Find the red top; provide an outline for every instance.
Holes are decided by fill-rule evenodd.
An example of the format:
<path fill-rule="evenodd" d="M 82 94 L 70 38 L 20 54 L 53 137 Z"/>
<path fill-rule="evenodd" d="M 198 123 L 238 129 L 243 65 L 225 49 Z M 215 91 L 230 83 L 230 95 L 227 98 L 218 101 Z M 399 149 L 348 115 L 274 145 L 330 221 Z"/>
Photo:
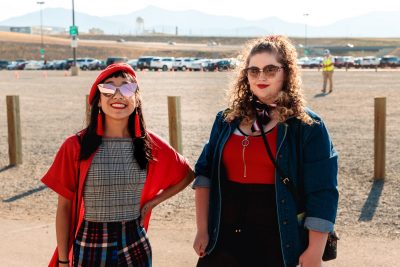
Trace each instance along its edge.
<path fill-rule="evenodd" d="M 275 184 L 275 168 L 268 155 L 262 138 L 261 136 L 244 136 L 232 134 L 225 145 L 223 152 L 223 162 L 227 171 L 228 179 L 231 181 L 241 183 L 264 184 Z M 272 153 L 275 159 L 276 152 L 277 132 L 277 127 L 274 127 L 271 131 L 266 134 L 269 145 Z M 244 149 L 244 146 L 247 142 L 248 144 Z M 248 142 L 244 141 L 247 137 Z"/>
<path fill-rule="evenodd" d="M 78 204 L 75 200 L 75 194 L 77 186 L 76 175 L 77 177 L 78 158 L 80 151 L 80 145 L 76 136 L 70 136 L 63 144 L 58 152 L 52 165 L 41 181 L 57 193 L 72 201 L 71 210 L 71 217 L 70 226 L 75 220 L 75 206 L 78 205 L 79 209 L 78 222 L 76 232 L 73 234 L 73 227 L 70 227 L 68 248 L 69 250 L 69 259 L 71 262 L 72 256 L 72 244 L 82 222 L 84 213 L 84 205 L 82 195 L 86 176 L 95 154 L 94 152 L 88 159 L 80 161 L 80 173 L 78 199 Z M 180 182 L 187 174 L 190 168 L 186 159 L 175 151 L 169 144 L 160 137 L 151 132 L 147 132 L 152 140 L 152 154 L 154 159 L 148 163 L 147 170 L 147 175 L 141 198 L 141 207 L 155 196 L 161 191 Z M 57 247 L 49 264 L 50 267 L 57 266 L 58 251 Z M 144 225 L 147 230 L 150 218 L 150 213 L 148 213 L 144 221 Z"/>

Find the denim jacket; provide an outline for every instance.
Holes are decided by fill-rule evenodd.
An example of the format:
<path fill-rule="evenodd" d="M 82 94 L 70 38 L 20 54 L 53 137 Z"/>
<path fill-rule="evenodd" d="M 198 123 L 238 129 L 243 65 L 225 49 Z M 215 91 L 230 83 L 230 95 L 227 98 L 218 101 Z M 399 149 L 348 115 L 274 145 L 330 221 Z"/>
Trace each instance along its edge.
<path fill-rule="evenodd" d="M 297 118 L 292 118 L 283 123 L 277 124 L 278 130 L 276 153 L 276 163 L 292 181 L 298 190 L 299 196 L 304 200 L 306 216 L 300 222 L 297 217 L 298 205 L 289 189 L 282 182 L 277 170 L 275 172 L 276 203 L 282 253 L 286 267 L 295 266 L 298 262 L 299 257 L 306 248 L 307 244 L 307 229 L 323 232 L 332 232 L 335 221 L 338 203 L 337 177 L 338 169 L 338 156 L 333 146 L 331 139 L 322 119 L 309 109 L 305 110 L 315 122 L 311 125 L 300 123 Z M 195 166 L 196 178 L 192 187 L 210 187 L 208 226 L 209 236 L 209 243 L 206 249 L 207 254 L 211 253 L 215 246 L 218 239 L 221 215 L 221 180 L 227 179 L 222 160 L 222 154 L 225 144 L 239 124 L 238 119 L 228 123 L 224 119 L 222 110 L 217 115 L 213 125 L 208 143 L 204 147 Z M 302 176 L 298 171 L 298 156 L 296 151 L 299 147 L 302 163 Z M 295 145 L 298 140 L 302 140 L 300 146 Z M 299 139 L 298 132 L 303 135 Z"/>

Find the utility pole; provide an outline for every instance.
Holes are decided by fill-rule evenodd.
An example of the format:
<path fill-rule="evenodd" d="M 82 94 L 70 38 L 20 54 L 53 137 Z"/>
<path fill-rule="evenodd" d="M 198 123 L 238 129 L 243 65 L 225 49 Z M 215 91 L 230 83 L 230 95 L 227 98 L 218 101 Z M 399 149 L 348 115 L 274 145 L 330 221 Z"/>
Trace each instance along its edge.
<path fill-rule="evenodd" d="M 37 4 L 40 5 L 40 18 L 41 36 L 41 40 L 40 53 L 41 59 L 45 60 L 44 59 L 44 49 L 43 32 L 43 10 L 42 5 L 46 3 L 43 1 L 38 1 Z"/>
<path fill-rule="evenodd" d="M 72 27 L 70 27 L 70 34 L 72 37 L 72 44 L 71 44 L 73 51 L 73 62 L 71 68 L 71 76 L 77 76 L 78 74 L 78 68 L 76 62 L 76 57 L 77 39 L 78 31 L 76 26 L 75 25 L 75 19 L 74 4 L 74 0 L 72 0 Z"/>
<path fill-rule="evenodd" d="M 304 13 L 303 15 L 305 18 L 305 33 L 304 48 L 304 56 L 307 56 L 308 55 L 307 46 L 307 17 L 311 14 L 307 13 Z"/>

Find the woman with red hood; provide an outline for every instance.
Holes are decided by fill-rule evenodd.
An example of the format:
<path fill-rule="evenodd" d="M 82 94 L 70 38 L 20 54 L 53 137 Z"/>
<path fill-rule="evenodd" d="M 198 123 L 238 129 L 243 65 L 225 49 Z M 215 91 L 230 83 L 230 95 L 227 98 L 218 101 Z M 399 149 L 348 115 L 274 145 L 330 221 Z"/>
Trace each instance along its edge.
<path fill-rule="evenodd" d="M 90 90 L 89 99 L 91 114 L 88 127 L 65 141 L 58 152 L 52 165 L 41 181 L 58 194 L 56 221 L 57 248 L 48 266 L 151 266 L 151 249 L 146 233 L 152 209 L 159 204 L 182 190 L 193 180 L 193 173 L 186 159 L 178 153 L 161 138 L 146 129 L 142 112 L 142 102 L 135 72 L 127 63 L 111 64 L 97 77 Z"/>

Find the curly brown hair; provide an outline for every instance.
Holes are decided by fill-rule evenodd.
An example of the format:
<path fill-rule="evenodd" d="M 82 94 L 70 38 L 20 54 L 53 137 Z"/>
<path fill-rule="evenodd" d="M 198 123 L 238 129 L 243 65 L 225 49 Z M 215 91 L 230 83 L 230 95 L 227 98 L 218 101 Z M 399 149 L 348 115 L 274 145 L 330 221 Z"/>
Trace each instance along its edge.
<path fill-rule="evenodd" d="M 280 122 L 284 122 L 290 117 L 295 116 L 303 122 L 307 124 L 312 124 L 313 120 L 305 111 L 305 102 L 301 88 L 301 81 L 297 64 L 297 53 L 295 47 L 287 37 L 274 35 L 253 40 L 248 43 L 239 58 L 240 62 L 233 85 L 228 92 L 228 96 L 229 108 L 226 113 L 226 120 L 229 122 L 235 119 L 238 119 L 250 121 L 255 115 L 254 110 L 252 105 L 253 95 L 251 91 L 246 71 L 251 57 L 256 54 L 266 52 L 276 54 L 278 62 L 282 64 L 285 76 L 283 87 L 278 96 L 276 103 L 277 105 L 276 110 L 278 114 L 278 118 Z"/>

